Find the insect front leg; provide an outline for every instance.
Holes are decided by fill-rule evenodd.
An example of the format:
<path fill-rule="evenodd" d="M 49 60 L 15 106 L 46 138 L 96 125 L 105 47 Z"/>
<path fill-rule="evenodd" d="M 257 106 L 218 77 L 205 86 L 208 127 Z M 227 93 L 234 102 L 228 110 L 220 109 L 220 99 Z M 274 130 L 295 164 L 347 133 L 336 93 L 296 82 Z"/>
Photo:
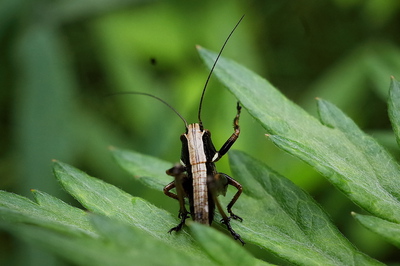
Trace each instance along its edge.
<path fill-rule="evenodd" d="M 188 212 L 185 206 L 185 200 L 184 200 L 187 195 L 186 190 L 185 192 L 184 184 L 187 179 L 187 175 L 185 172 L 184 166 L 178 164 L 166 171 L 167 174 L 174 177 L 174 181 L 165 186 L 163 190 L 165 195 L 170 197 L 179 201 L 180 208 L 178 217 L 182 220 L 176 227 L 171 228 L 168 232 L 177 231 L 181 230 L 181 229 L 185 223 L 185 221 L 188 217 Z M 169 191 L 176 187 L 176 194 Z"/>
<path fill-rule="evenodd" d="M 223 145 L 220 150 L 216 153 L 212 161 L 214 162 L 218 161 L 221 157 L 227 153 L 231 147 L 239 137 L 240 131 L 239 121 L 241 109 L 242 108 L 239 102 L 237 102 L 237 113 L 235 117 L 233 122 L 234 128 L 234 132 L 230 137 Z"/>

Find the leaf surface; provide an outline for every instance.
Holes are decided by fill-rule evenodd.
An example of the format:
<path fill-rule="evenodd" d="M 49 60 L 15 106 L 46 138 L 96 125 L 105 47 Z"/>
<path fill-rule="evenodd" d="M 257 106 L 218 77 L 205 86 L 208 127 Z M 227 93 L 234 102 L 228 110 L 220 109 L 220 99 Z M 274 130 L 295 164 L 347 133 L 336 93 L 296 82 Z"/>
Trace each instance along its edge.
<path fill-rule="evenodd" d="M 389 242 L 400 248 L 400 226 L 399 224 L 387 221 L 380 218 L 368 215 L 363 215 L 355 213 L 352 213 L 355 219 L 368 229 L 380 235 L 384 238 Z"/>
<path fill-rule="evenodd" d="M 332 224 L 327 216 L 313 200 L 310 196 L 297 187 L 290 181 L 274 172 L 257 160 L 239 151 L 230 151 L 229 156 L 234 178 L 243 185 L 243 193 L 233 207 L 233 212 L 243 218 L 242 223 L 235 220 L 231 221 L 233 229 L 240 234 L 245 242 L 258 245 L 285 259 L 294 263 L 308 265 L 373 265 L 379 263 L 358 251 L 348 242 Z M 145 168 L 146 162 L 139 160 L 134 160 L 131 152 L 122 150 L 113 150 L 119 154 L 119 161 L 123 158 L 129 158 L 129 164 L 137 164 L 128 168 L 130 169 Z M 234 188 L 228 190 L 226 197 L 218 197 L 223 205 L 227 205 L 235 192 Z M 206 242 L 202 244 L 203 249 L 209 244 L 209 249 L 214 245 L 207 242 L 207 230 L 200 236 L 195 232 L 196 239 Z M 145 179 L 159 179 L 155 170 L 153 174 L 146 173 Z M 206 252 L 212 257 L 211 251 L 206 248 Z M 156 181 L 143 181 L 150 184 Z M 121 156 L 125 151 L 127 155 Z M 215 220 L 219 220 L 219 214 Z M 220 224 L 218 221 L 213 224 Z"/>
<path fill-rule="evenodd" d="M 221 82 L 236 96 L 251 115 L 261 123 L 268 133 L 271 141 L 282 149 L 308 163 L 325 176 L 340 190 L 346 194 L 351 200 L 374 215 L 393 222 L 400 223 L 400 182 L 399 178 L 400 174 L 399 166 L 390 154 L 373 139 L 362 132 L 351 120 L 332 104 L 322 100 L 318 100 L 318 105 L 320 116 L 320 121 L 310 115 L 301 108 L 289 100 L 277 90 L 267 81 L 249 70 L 232 61 L 221 57 L 215 72 Z M 202 48 L 198 52 L 209 67 L 215 61 L 216 54 Z"/>
<path fill-rule="evenodd" d="M 166 211 L 158 208 L 146 201 L 140 198 L 134 197 L 116 187 L 94 178 L 79 170 L 67 164 L 59 162 L 54 162 L 54 172 L 59 181 L 68 192 L 86 208 L 92 212 L 116 219 L 134 226 L 146 232 L 152 236 L 159 239 L 180 249 L 184 252 L 189 252 L 194 255 L 202 256 L 200 250 L 195 246 L 192 238 L 185 229 L 176 234 L 168 234 L 169 229 L 177 225 L 179 221 Z"/>

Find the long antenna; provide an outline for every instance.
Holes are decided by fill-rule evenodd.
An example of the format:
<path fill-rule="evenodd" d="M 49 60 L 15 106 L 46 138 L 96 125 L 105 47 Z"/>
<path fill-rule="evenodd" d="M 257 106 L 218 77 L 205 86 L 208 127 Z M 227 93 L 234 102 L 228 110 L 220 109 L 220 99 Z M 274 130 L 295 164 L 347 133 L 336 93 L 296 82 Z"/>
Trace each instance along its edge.
<path fill-rule="evenodd" d="M 154 95 L 146 93 L 140 92 L 136 92 L 132 91 L 134 92 L 120 92 L 104 95 L 107 96 L 112 96 L 128 94 L 132 94 L 143 95 L 151 97 L 158 100 L 164 104 L 177 114 L 184 123 L 186 128 L 188 127 L 188 123 L 187 122 L 184 118 L 178 111 L 165 101 L 162 99 Z"/>
<path fill-rule="evenodd" d="M 202 104 L 207 86 L 211 77 L 215 67 L 227 43 L 231 36 L 238 26 L 244 17 L 246 15 L 242 15 L 242 16 L 235 26 L 226 39 L 217 56 L 216 60 L 215 60 L 213 65 L 206 80 L 202 93 L 200 100 L 198 112 L 198 118 L 200 126 L 201 127 L 202 127 L 201 114 Z"/>

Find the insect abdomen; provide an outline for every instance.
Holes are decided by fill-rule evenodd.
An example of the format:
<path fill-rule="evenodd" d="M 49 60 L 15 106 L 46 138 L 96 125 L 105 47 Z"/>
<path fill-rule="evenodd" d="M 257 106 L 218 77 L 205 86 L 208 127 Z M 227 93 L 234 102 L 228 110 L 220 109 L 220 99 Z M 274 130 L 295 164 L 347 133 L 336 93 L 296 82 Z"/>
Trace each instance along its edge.
<path fill-rule="evenodd" d="M 194 215 L 193 219 L 198 222 L 204 224 L 210 224 L 209 217 L 208 193 L 207 184 L 207 171 L 205 167 L 205 163 L 199 163 L 201 164 L 192 165 L 193 185 L 194 209 Z"/>
<path fill-rule="evenodd" d="M 194 212 L 192 215 L 194 220 L 200 223 L 205 224 L 210 224 L 209 215 L 208 193 L 207 184 L 207 172 L 206 163 L 207 161 L 204 149 L 204 145 L 202 139 L 204 132 L 205 131 L 201 130 L 199 124 L 190 124 L 188 127 L 188 131 L 186 135 L 187 145 L 189 156 L 189 162 L 191 166 L 191 173 L 193 181 L 193 206 Z"/>

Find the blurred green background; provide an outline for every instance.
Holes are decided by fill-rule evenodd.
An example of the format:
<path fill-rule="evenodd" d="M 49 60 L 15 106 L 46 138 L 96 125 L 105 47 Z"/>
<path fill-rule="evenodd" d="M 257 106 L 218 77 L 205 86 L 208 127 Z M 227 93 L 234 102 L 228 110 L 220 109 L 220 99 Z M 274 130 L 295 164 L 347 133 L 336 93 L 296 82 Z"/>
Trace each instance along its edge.
<path fill-rule="evenodd" d="M 44 191 L 74 204 L 57 183 L 51 173 L 51 158 L 66 162 L 131 193 L 177 214 L 177 202 L 166 199 L 162 192 L 148 190 L 118 168 L 111 158 L 107 147 L 111 145 L 138 151 L 173 162 L 179 161 L 180 151 L 179 135 L 185 131 L 181 120 L 162 104 L 147 97 L 130 95 L 110 97 L 103 97 L 107 94 L 122 91 L 140 91 L 154 94 L 164 99 L 177 109 L 189 122 L 196 122 L 199 97 L 208 73 L 195 51 L 196 43 L 217 52 L 242 14 L 247 14 L 222 54 L 246 66 L 269 80 L 288 97 L 315 115 L 314 97 L 321 97 L 334 103 L 347 113 L 363 129 L 374 136 L 399 159 L 399 153 L 387 115 L 386 100 L 391 75 L 400 78 L 400 0 L 341 0 L 319 1 L 315 0 L 249 1 L 153 1 L 111 0 L 51 1 L 1 0 L 0 5 L 0 70 L 1 132 L 0 189 L 31 197 L 29 190 L 33 188 Z M 336 225 L 360 250 L 387 263 L 399 261 L 395 248 L 359 225 L 350 217 L 350 211 L 362 212 L 309 166 L 277 149 L 264 136 L 265 132 L 244 110 L 240 122 L 242 130 L 241 136 L 233 148 L 242 150 L 258 158 L 312 194 L 329 214 Z M 218 149 L 231 134 L 236 101 L 214 78 L 207 89 L 202 116 L 204 124 L 212 132 L 215 145 Z M 0 241 L 0 265 L 58 265 L 57 260 L 46 253 L 18 242 L 3 232 Z M 220 171 L 229 173 L 228 161 L 226 157 L 217 165 Z M 262 259 L 266 255 L 253 247 L 252 252 Z"/>

